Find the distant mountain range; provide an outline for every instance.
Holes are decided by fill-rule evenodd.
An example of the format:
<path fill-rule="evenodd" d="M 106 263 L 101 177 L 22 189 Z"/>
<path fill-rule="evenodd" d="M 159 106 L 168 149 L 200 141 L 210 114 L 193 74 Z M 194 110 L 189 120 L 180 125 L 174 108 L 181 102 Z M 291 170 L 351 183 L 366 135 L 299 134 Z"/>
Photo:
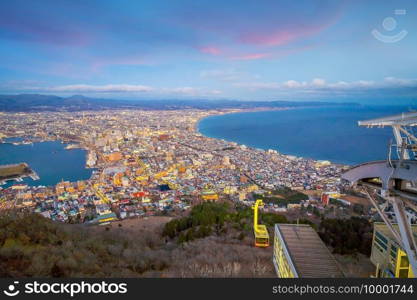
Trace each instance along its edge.
<path fill-rule="evenodd" d="M 20 94 L 18 95 L 0 95 L 0 111 L 17 112 L 52 111 L 72 111 L 93 110 L 116 109 L 147 109 L 151 110 L 160 109 L 219 109 L 244 108 L 249 109 L 265 107 L 267 108 L 290 107 L 313 106 L 359 105 L 355 103 L 308 102 L 282 101 L 249 101 L 227 100 L 124 100 L 104 99 L 90 98 L 80 95 L 75 95 L 68 97 L 61 97 L 52 95 L 30 94 Z"/>

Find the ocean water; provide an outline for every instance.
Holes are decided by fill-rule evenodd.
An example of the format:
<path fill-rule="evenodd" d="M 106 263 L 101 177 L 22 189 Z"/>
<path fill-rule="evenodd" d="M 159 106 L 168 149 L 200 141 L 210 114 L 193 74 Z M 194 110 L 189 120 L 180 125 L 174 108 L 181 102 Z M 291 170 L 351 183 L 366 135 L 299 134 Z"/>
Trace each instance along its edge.
<path fill-rule="evenodd" d="M 92 173 L 92 169 L 85 169 L 86 157 L 86 151 L 82 149 L 65 150 L 65 145 L 58 141 L 49 141 L 45 142 L 35 143 L 31 145 L 0 144 L 0 165 L 24 162 L 28 163 L 31 168 L 39 175 L 40 179 L 35 181 L 29 178 L 23 178 L 25 183 L 32 186 L 45 185 L 54 185 L 62 180 L 67 180 L 71 181 L 84 180 L 90 178 Z M 16 183 L 15 181 L 9 181 L 5 185 L 0 186 L 4 188 Z"/>
<path fill-rule="evenodd" d="M 373 160 L 382 160 L 387 158 L 389 140 L 394 138 L 391 128 L 364 128 L 357 125 L 357 121 L 375 118 L 408 111 L 409 107 L 391 106 L 340 106 L 338 107 L 304 108 L 279 111 L 269 111 L 242 113 L 238 113 L 207 117 L 199 122 L 198 127 L 199 131 L 206 136 L 235 142 L 256 148 L 277 150 L 281 153 L 320 160 L 329 160 L 336 163 L 350 164 L 351 165 Z"/>

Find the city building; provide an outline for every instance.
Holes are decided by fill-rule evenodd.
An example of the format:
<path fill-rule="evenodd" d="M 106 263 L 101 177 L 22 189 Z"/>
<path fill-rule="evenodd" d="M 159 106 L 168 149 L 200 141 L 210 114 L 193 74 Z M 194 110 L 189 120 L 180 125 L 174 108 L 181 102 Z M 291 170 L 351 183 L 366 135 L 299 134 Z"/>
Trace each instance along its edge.
<path fill-rule="evenodd" d="M 122 159 L 122 154 L 119 152 L 112 152 L 114 153 L 110 153 L 107 157 L 108 161 L 113 162 L 118 161 Z"/>
<path fill-rule="evenodd" d="M 345 277 L 339 268 L 335 259 L 314 229 L 310 225 L 300 224 L 275 224 L 273 261 L 278 278 L 328 278 Z"/>
<path fill-rule="evenodd" d="M 321 197 L 321 201 L 323 205 L 328 205 L 329 203 L 330 198 L 329 194 L 325 193 L 322 193 Z"/>
<path fill-rule="evenodd" d="M 210 189 L 204 189 L 201 194 L 202 199 L 205 201 L 217 201 L 219 199 L 218 195 L 214 190 Z"/>

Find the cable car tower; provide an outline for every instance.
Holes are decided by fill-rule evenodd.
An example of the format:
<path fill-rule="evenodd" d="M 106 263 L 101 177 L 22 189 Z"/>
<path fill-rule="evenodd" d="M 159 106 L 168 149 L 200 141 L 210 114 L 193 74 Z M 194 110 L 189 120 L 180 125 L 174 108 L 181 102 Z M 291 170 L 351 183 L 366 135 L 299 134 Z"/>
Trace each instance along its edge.
<path fill-rule="evenodd" d="M 354 166 L 342 175 L 342 179 L 346 180 L 352 185 L 360 187 L 367 196 L 395 238 L 399 245 L 406 251 L 414 276 L 417 276 L 417 245 L 410 225 L 410 221 L 407 216 L 407 209 L 417 212 L 417 139 L 414 129 L 417 129 L 417 112 L 410 112 L 397 115 L 364 121 L 359 121 L 357 125 L 371 128 L 376 127 L 381 128 L 388 126 L 392 127 L 395 140 L 394 144 L 391 140 L 388 149 L 388 155 L 386 160 L 369 162 Z M 396 222 L 398 223 L 399 232 L 396 230 L 391 221 L 384 212 L 384 208 L 391 204 L 395 213 Z"/>

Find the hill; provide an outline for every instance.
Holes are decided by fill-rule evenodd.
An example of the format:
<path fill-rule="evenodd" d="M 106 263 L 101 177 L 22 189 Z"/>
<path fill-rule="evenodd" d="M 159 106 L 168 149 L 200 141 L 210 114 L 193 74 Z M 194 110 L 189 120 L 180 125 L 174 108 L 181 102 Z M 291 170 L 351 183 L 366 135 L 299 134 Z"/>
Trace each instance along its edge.
<path fill-rule="evenodd" d="M 29 94 L 20 94 L 18 95 L 0 95 L 0 111 L 13 112 L 57 111 L 72 111 L 93 110 L 116 109 L 150 109 L 154 110 L 159 109 L 163 110 L 172 109 L 230 109 L 237 108 L 244 109 L 267 108 L 298 107 L 311 106 L 358 105 L 354 103 L 307 102 L 289 101 L 248 101 L 226 100 L 205 100 L 201 99 L 187 100 L 126 100 L 104 99 L 91 98 L 80 95 L 76 95 L 68 97 L 62 97 L 51 95 Z"/>
<path fill-rule="evenodd" d="M 127 220 L 106 227 L 98 226 L 93 227 L 56 223 L 37 214 L 22 214 L 0 215 L 0 277 L 143 277 L 271 277 L 275 276 L 271 260 L 272 248 L 266 249 L 254 248 L 252 237 L 236 239 L 237 234 L 230 232 L 213 233 L 208 236 L 188 242 L 179 242 L 177 238 L 171 239 L 162 235 L 164 224 L 149 230 L 135 230 L 131 227 L 132 222 L 145 222 L 150 220 L 141 219 Z M 150 227 L 147 222 L 144 227 Z"/>
<path fill-rule="evenodd" d="M 253 210 L 249 207 L 231 205 L 227 203 L 204 203 L 193 207 L 188 215 L 178 218 L 165 217 L 139 218 L 122 220 L 106 226 L 92 226 L 56 223 L 37 214 L 13 213 L 0 215 L 0 277 L 68 277 L 72 278 L 87 277 L 276 277 L 271 259 L 273 247 L 257 248 L 253 246 L 254 242 L 252 228 Z M 368 255 L 372 238 L 372 226 L 367 220 L 357 218 L 342 220 L 323 219 L 318 230 L 324 242 L 333 249 L 333 253 L 338 253 L 346 271 L 358 269 L 358 257 L 362 258 L 361 263 L 368 261 L 363 254 Z M 263 212 L 260 216 L 261 222 L 268 226 L 271 239 L 273 234 L 273 226 L 277 223 L 292 223 L 285 216 Z M 309 224 L 316 228 L 310 221 L 302 219 L 298 222 Z M 349 271 L 349 276 L 357 277 L 360 273 Z"/>

